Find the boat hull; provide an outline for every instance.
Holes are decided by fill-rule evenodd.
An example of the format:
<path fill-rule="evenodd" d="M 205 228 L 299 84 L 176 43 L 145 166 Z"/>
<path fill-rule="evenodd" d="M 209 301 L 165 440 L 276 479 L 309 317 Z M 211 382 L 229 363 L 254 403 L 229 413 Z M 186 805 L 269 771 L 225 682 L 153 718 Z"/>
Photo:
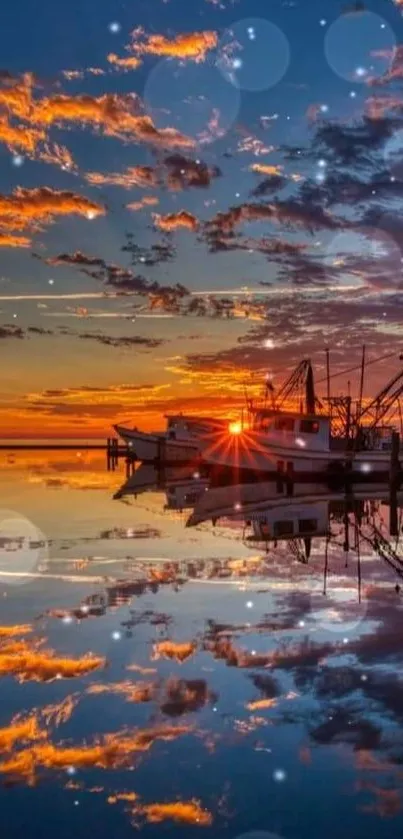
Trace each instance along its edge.
<path fill-rule="evenodd" d="M 203 452 L 203 459 L 211 466 L 251 472 L 263 472 L 269 475 L 282 476 L 297 480 L 311 480 L 313 476 L 326 480 L 330 477 L 347 474 L 356 481 L 379 480 L 387 480 L 390 474 L 390 453 L 383 451 L 365 451 L 357 452 L 303 449 L 268 440 L 267 436 L 251 432 L 227 438 L 224 445 L 216 445 L 205 448 Z"/>
<path fill-rule="evenodd" d="M 151 434 L 127 428 L 116 424 L 114 428 L 127 445 L 134 457 L 143 462 L 154 462 L 156 461 L 174 463 L 185 463 L 195 459 L 199 452 L 199 446 L 198 442 L 183 441 L 167 439 L 164 435 Z"/>

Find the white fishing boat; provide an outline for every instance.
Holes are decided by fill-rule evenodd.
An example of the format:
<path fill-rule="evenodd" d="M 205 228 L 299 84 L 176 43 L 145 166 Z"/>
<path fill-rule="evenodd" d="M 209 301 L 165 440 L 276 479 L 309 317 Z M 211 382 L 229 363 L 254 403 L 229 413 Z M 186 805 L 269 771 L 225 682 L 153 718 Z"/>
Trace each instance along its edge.
<path fill-rule="evenodd" d="M 137 497 L 141 493 L 152 491 L 160 491 L 165 492 L 166 498 L 165 508 L 180 511 L 194 506 L 199 498 L 205 491 L 208 486 L 208 480 L 200 475 L 195 469 L 188 465 L 160 468 L 152 464 L 141 463 L 135 471 L 115 494 L 113 499 L 120 500 L 129 496 Z"/>
<path fill-rule="evenodd" d="M 305 387 L 305 410 L 293 411 L 282 410 L 282 404 L 273 400 L 270 408 L 265 403 L 259 407 L 250 406 L 248 426 L 233 426 L 227 435 L 214 440 L 203 451 L 203 458 L 208 464 L 233 469 L 261 471 L 275 475 L 282 475 L 293 480 L 310 480 L 313 475 L 326 479 L 332 475 L 347 472 L 356 480 L 360 479 L 385 480 L 390 474 L 393 448 L 394 466 L 399 471 L 399 456 L 403 456 L 402 448 L 396 450 L 396 437 L 393 444 L 394 428 L 390 425 L 381 425 L 382 421 L 391 411 L 403 390 L 403 374 L 402 370 L 382 389 L 366 407 L 362 409 L 362 391 L 353 414 L 351 397 L 341 396 L 327 399 L 330 409 L 335 408 L 336 415 L 326 415 L 320 402 L 315 395 L 312 367 L 309 360 L 303 360 L 282 390 L 283 399 L 288 397 L 295 384 Z"/>
<path fill-rule="evenodd" d="M 132 429 L 118 424 L 113 425 L 116 432 L 124 441 L 138 460 L 145 462 L 161 461 L 175 463 L 183 463 L 194 459 L 207 442 L 226 432 L 231 425 L 230 421 L 178 414 L 166 416 L 167 426 L 165 432 L 155 433 L 143 432 L 136 428 Z"/>

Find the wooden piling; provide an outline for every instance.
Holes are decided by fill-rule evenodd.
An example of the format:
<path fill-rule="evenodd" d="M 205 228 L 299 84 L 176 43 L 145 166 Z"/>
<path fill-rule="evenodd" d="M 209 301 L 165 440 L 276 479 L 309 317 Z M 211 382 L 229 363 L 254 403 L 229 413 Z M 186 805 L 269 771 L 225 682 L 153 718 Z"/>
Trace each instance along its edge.
<path fill-rule="evenodd" d="M 400 486 L 401 474 L 401 468 L 399 459 L 400 441 L 400 436 L 398 432 L 394 431 L 392 433 L 389 481 L 389 495 L 390 517 L 390 536 L 398 536 L 397 492 Z"/>

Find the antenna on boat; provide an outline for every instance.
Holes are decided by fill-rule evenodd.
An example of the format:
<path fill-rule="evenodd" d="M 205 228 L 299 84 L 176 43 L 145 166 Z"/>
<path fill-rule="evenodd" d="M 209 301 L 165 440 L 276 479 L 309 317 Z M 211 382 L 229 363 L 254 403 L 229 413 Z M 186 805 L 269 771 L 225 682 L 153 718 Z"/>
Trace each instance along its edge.
<path fill-rule="evenodd" d="M 315 401 L 315 396 L 314 379 L 312 365 L 309 359 L 307 368 L 305 388 L 306 388 L 306 410 L 307 414 L 315 414 L 316 410 Z"/>
<path fill-rule="evenodd" d="M 326 348 L 325 352 L 326 354 L 326 369 L 327 391 L 327 399 L 329 406 L 330 404 L 330 365 L 329 348 Z"/>

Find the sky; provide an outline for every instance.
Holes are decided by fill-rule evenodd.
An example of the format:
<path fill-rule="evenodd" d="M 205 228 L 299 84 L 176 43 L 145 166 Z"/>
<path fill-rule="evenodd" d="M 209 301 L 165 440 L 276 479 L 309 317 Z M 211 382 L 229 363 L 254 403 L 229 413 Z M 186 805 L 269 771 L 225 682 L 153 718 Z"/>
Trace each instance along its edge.
<path fill-rule="evenodd" d="M 106 437 L 117 420 L 147 429 L 162 427 L 164 412 L 180 411 L 234 416 L 242 407 L 245 392 L 258 395 L 268 374 L 276 387 L 304 357 L 311 357 L 317 381 L 324 380 L 325 347 L 329 347 L 332 374 L 359 363 L 364 342 L 369 360 L 390 356 L 371 367 L 364 386 L 367 400 L 399 369 L 400 330 L 403 295 L 403 3 L 386 0 L 345 4 L 329 0 L 193 0 L 147 0 L 127 2 L 84 0 L 58 4 L 22 2 L 9 6 L 1 27 L 0 112 L 0 344 L 4 353 L 0 382 L 0 437 Z M 338 375 L 332 385 L 334 394 L 347 387 L 347 375 Z M 358 373 L 350 376 L 354 388 Z"/>

